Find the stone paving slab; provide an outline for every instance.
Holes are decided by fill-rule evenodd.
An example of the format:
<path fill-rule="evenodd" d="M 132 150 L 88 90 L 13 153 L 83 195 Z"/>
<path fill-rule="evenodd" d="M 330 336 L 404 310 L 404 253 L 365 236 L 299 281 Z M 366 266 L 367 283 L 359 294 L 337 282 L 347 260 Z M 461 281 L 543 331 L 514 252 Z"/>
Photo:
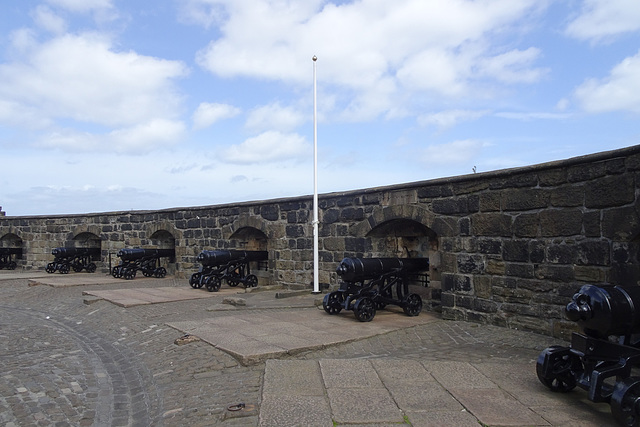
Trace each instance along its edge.
<path fill-rule="evenodd" d="M 414 317 L 408 316 L 401 312 L 381 310 L 371 322 L 358 322 L 351 313 L 343 313 L 332 316 L 317 308 L 310 308 L 292 311 L 282 311 L 246 312 L 240 317 L 236 315 L 220 316 L 200 321 L 186 321 L 172 322 L 167 325 L 186 334 L 194 335 L 217 348 L 234 356 L 244 365 L 258 363 L 269 358 L 274 358 L 361 339 L 438 320 L 434 314 L 424 313 Z"/>
<path fill-rule="evenodd" d="M 214 297 L 216 296 L 233 295 L 237 294 L 237 289 L 229 289 L 224 291 L 212 292 L 183 287 L 149 287 L 147 288 L 139 288 L 108 290 L 96 290 L 84 291 L 82 295 L 88 295 L 104 299 L 116 305 L 126 308 L 141 305 L 162 303 Z M 158 279 L 148 279 L 152 281 Z M 115 279 L 120 281 L 122 279 Z"/>
<path fill-rule="evenodd" d="M 54 287 L 66 287 L 79 286 L 98 285 L 120 283 L 122 284 L 125 280 L 116 278 L 112 276 L 99 273 L 73 273 L 65 274 L 54 273 L 29 279 L 28 284 L 30 286 L 44 285 Z"/>
<path fill-rule="evenodd" d="M 531 362 L 503 364 L 501 371 L 494 366 L 478 368 L 469 362 L 424 362 L 395 359 L 321 359 L 317 360 L 266 360 L 262 395 L 262 408 L 258 426 L 299 425 L 297 416 L 303 416 L 308 408 L 298 407 L 282 408 L 284 412 L 279 412 L 274 409 L 279 404 L 286 404 L 281 395 L 291 389 L 291 394 L 302 398 L 307 394 L 315 397 L 313 404 L 317 407 L 330 409 L 329 414 L 325 411 L 316 412 L 312 425 L 342 425 L 379 426 L 407 424 L 414 426 L 519 426 L 602 425 L 601 421 L 585 419 L 581 409 L 561 400 L 553 406 L 530 406 L 528 398 L 529 383 L 513 384 L 509 392 L 497 386 L 505 374 L 509 376 L 524 372 L 534 378 L 535 367 Z M 323 384 L 327 393 L 318 390 L 318 384 Z M 471 381 L 465 385 L 463 379 L 468 374 Z M 304 378 L 304 384 L 313 386 L 300 386 L 300 378 Z"/>

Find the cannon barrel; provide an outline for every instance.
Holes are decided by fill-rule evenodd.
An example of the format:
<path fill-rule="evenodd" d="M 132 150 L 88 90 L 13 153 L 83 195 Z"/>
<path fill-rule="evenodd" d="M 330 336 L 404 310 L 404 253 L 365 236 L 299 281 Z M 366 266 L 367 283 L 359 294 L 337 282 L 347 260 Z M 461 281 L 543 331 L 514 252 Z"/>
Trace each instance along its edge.
<path fill-rule="evenodd" d="M 196 260 L 206 266 L 217 266 L 235 260 L 241 260 L 249 262 L 254 261 L 268 260 L 268 251 L 255 251 L 233 250 L 204 250 L 197 256 Z"/>
<path fill-rule="evenodd" d="M 349 282 L 369 280 L 377 278 L 384 274 L 396 271 L 404 273 L 415 273 L 425 271 L 429 269 L 429 262 L 428 258 L 369 258 L 365 259 L 361 258 L 344 258 L 337 267 L 336 272 L 344 281 Z"/>
<path fill-rule="evenodd" d="M 100 255 L 100 248 L 86 248 L 64 247 L 60 247 L 58 248 L 54 248 L 51 252 L 53 256 L 60 257 L 69 257 L 81 255 Z"/>
<path fill-rule="evenodd" d="M 568 303 L 565 309 L 566 316 L 572 321 L 576 321 L 586 334 L 598 338 L 605 338 L 611 335 L 622 336 L 640 332 L 640 286 L 625 286 L 603 285 L 599 286 L 591 285 L 585 285 L 573 296 L 572 301 Z"/>
<path fill-rule="evenodd" d="M 0 255 L 15 255 L 22 254 L 22 248 L 17 248 L 3 247 L 5 248 L 0 248 Z"/>
<path fill-rule="evenodd" d="M 125 249 L 121 249 L 117 252 L 117 256 L 124 260 L 134 260 L 141 259 L 147 257 L 171 257 L 175 256 L 175 249 L 154 249 L 132 248 L 127 248 Z"/>

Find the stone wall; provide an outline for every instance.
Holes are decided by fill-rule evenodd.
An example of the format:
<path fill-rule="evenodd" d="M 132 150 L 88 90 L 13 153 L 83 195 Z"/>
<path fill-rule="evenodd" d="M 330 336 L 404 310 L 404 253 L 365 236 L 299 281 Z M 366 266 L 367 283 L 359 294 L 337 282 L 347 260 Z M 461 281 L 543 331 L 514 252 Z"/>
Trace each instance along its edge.
<path fill-rule="evenodd" d="M 319 281 L 326 287 L 337 287 L 336 266 L 343 257 L 419 256 L 430 257 L 430 287 L 423 294 L 442 309 L 443 317 L 512 327 L 563 336 L 575 326 L 563 320 L 562 309 L 575 291 L 585 283 L 637 284 L 640 277 L 640 214 L 638 206 L 640 159 L 640 145 L 629 148 L 527 167 L 319 196 Z M 257 271 L 260 285 L 278 283 L 290 288 L 312 288 L 313 258 L 312 197 L 308 196 L 255 202 L 151 211 L 117 212 L 58 216 L 0 217 L 0 247 L 23 247 L 20 269 L 42 269 L 52 260 L 51 249 L 60 246 L 89 246 L 102 248 L 102 262 L 98 270 L 105 273 L 120 260 L 114 256 L 119 248 L 134 247 L 175 248 L 176 258 L 162 261 L 171 274 L 184 278 L 198 269 L 195 258 L 201 250 L 234 248 L 269 251 L 268 269 Z"/>

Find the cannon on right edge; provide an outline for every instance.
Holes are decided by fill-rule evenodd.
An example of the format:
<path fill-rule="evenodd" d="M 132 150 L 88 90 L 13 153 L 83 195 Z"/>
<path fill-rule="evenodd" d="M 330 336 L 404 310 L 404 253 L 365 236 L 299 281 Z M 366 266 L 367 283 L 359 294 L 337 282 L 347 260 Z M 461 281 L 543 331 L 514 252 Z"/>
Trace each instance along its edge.
<path fill-rule="evenodd" d="M 121 263 L 112 269 L 112 276 L 118 278 L 124 278 L 128 280 L 134 279 L 138 270 L 142 271 L 144 277 L 151 277 L 162 278 L 166 276 L 166 268 L 160 265 L 160 258 L 175 258 L 175 249 L 152 249 L 130 248 L 128 249 L 122 249 L 117 252 L 117 256 L 121 258 Z"/>
<path fill-rule="evenodd" d="M 202 264 L 198 272 L 193 273 L 189 281 L 190 285 L 195 289 L 205 286 L 208 291 L 213 292 L 217 292 L 220 288 L 223 280 L 225 280 L 229 286 L 234 287 L 241 283 L 243 284 L 245 288 L 257 286 L 258 282 L 257 276 L 250 273 L 250 263 L 264 261 L 268 260 L 268 251 L 222 250 L 204 250 L 197 256 L 196 260 Z"/>
<path fill-rule="evenodd" d="M 568 304 L 565 309 L 567 318 L 578 323 L 584 333 L 573 333 L 570 347 L 552 346 L 544 350 L 537 359 L 536 372 L 539 380 L 553 392 L 569 392 L 577 386 L 587 391 L 589 400 L 596 402 L 609 402 L 613 417 L 622 426 L 640 426 L 640 334 L 640 286 L 584 285 Z"/>
<path fill-rule="evenodd" d="M 48 273 L 53 273 L 57 271 L 63 274 L 67 274 L 72 269 L 76 272 L 81 272 L 84 268 L 87 272 L 91 273 L 95 272 L 97 267 L 93 260 L 99 260 L 101 252 L 100 248 L 86 248 L 64 247 L 53 248 L 51 252 L 54 257 L 54 261 L 47 264 L 45 271 Z"/>
<path fill-rule="evenodd" d="M 399 305 L 408 316 L 417 316 L 421 311 L 423 306 L 421 297 L 415 293 L 409 293 L 409 279 L 413 276 L 428 272 L 429 268 L 429 258 L 343 258 L 336 270 L 342 281 L 339 290 L 327 294 L 323 300 L 323 308 L 329 314 L 338 314 L 344 309 L 353 311 L 357 319 L 362 322 L 367 322 L 373 319 L 378 309 L 382 309 L 387 305 Z"/>
<path fill-rule="evenodd" d="M 22 255 L 22 248 L 0 248 L 0 269 L 5 268 L 9 270 L 13 270 L 17 268 L 17 264 L 13 258 L 13 255 Z"/>

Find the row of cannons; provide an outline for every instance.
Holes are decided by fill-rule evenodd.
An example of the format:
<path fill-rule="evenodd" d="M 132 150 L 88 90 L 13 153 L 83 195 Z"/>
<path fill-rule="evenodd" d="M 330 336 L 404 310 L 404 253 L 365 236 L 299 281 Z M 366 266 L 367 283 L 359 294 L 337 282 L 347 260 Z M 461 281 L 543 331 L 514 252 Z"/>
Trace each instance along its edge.
<path fill-rule="evenodd" d="M 339 289 L 326 295 L 323 301 L 323 308 L 329 315 L 337 314 L 343 310 L 351 310 L 359 321 L 367 322 L 373 319 L 377 311 L 389 305 L 400 306 L 408 316 L 417 316 L 422 310 L 422 299 L 418 294 L 409 292 L 409 283 L 413 280 L 421 280 L 426 286 L 429 263 L 428 258 L 345 258 L 340 263 L 336 271 L 342 281 Z M 202 265 L 197 273 L 192 274 L 189 283 L 195 289 L 205 287 L 208 291 L 217 292 L 224 281 L 228 286 L 233 287 L 243 284 L 245 288 L 257 286 L 258 278 L 250 272 L 250 262 L 267 261 L 267 251 L 215 250 L 204 250 L 196 258 Z"/>
<path fill-rule="evenodd" d="M 119 264 L 111 269 L 111 273 L 114 277 L 119 278 L 131 279 L 135 278 L 137 271 L 141 271 L 145 277 L 153 277 L 160 278 L 165 277 L 167 272 L 165 268 L 160 265 L 160 258 L 171 258 L 175 257 L 175 251 L 172 249 L 152 249 L 132 248 L 130 249 L 122 249 L 117 252 L 117 256 L 122 260 Z M 49 273 L 59 272 L 63 274 L 67 274 L 72 270 L 75 272 L 85 271 L 91 273 L 95 272 L 97 267 L 94 261 L 99 260 L 101 255 L 101 250 L 98 248 L 73 248 L 62 247 L 52 249 L 52 254 L 54 258 L 53 262 L 48 263 L 45 270 Z"/>
<path fill-rule="evenodd" d="M 377 311 L 389 305 L 400 306 L 408 316 L 416 316 L 421 312 L 423 305 L 420 295 L 409 292 L 409 284 L 417 282 L 424 286 L 428 284 L 427 273 L 429 269 L 429 258 L 344 258 L 337 267 L 336 272 L 341 280 L 339 289 L 329 293 L 323 299 L 323 309 L 330 315 L 338 314 L 343 310 L 353 311 L 357 320 L 367 322 L 373 319 Z M 245 288 L 258 286 L 258 277 L 251 273 L 250 263 L 262 263 L 268 260 L 268 251 L 222 250 L 203 250 L 195 259 L 202 265 L 197 272 L 192 274 L 189 280 L 190 286 L 195 289 L 204 288 L 211 292 L 217 292 L 221 287 L 223 282 L 232 288 L 242 284 Z M 160 258 L 176 257 L 173 249 L 149 249 L 133 248 L 118 250 L 117 255 L 121 260 L 120 264 L 112 268 L 111 273 L 115 278 L 134 279 L 138 270 L 146 277 L 162 278 L 166 276 L 167 270 L 160 265 Z M 47 265 L 46 271 L 50 273 L 59 272 L 65 274 L 71 270 L 78 272 L 85 270 L 91 273 L 96 271 L 95 259 L 99 259 L 100 248 L 54 248 L 51 253 L 55 256 L 55 260 Z"/>

